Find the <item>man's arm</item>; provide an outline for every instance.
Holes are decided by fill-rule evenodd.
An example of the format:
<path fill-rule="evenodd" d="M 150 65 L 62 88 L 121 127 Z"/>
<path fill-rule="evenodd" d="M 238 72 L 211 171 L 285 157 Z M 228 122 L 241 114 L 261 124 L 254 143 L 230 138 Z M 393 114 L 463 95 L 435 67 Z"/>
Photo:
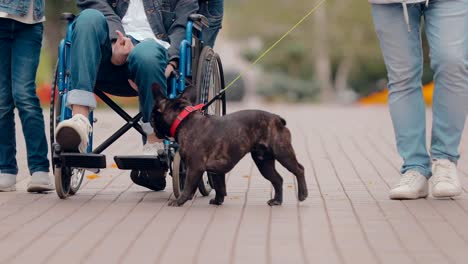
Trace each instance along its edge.
<path fill-rule="evenodd" d="M 198 9 L 198 0 L 179 0 L 175 9 L 175 20 L 169 29 L 168 32 L 169 37 L 171 46 L 168 50 L 169 60 L 171 61 L 179 59 L 179 48 L 180 44 L 185 38 L 187 20 L 190 15 L 197 13 Z"/>
<path fill-rule="evenodd" d="M 95 9 L 99 11 L 104 14 L 108 23 L 109 27 L 109 33 L 111 41 L 114 42 L 118 37 L 116 32 L 117 30 L 121 32 L 125 35 L 125 32 L 122 23 L 121 19 L 114 11 L 107 1 L 108 0 L 77 0 L 77 5 L 80 10 L 89 9 Z"/>

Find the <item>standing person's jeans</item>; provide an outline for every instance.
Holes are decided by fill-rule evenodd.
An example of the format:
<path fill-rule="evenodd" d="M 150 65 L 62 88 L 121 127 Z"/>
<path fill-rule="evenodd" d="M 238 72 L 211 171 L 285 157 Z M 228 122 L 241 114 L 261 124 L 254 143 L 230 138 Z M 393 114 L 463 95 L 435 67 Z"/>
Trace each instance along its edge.
<path fill-rule="evenodd" d="M 402 173 L 412 169 L 418 171 L 427 177 L 431 176 L 431 157 L 435 159 L 447 159 L 456 163 L 459 158 L 458 150 L 468 108 L 468 0 L 431 0 L 427 8 L 424 3 L 408 4 L 408 9 L 411 31 L 409 32 L 405 21 L 401 4 L 372 4 L 372 9 L 375 27 L 378 35 L 387 68 L 389 81 L 389 101 L 390 111 L 396 135 L 398 150 L 404 161 Z M 422 66 L 423 56 L 421 42 L 421 20 L 424 16 L 425 29 L 430 47 L 431 66 L 434 72 L 435 89 L 433 100 L 433 124 L 430 157 L 426 147 L 426 131 L 425 108 L 421 88 Z"/>
<path fill-rule="evenodd" d="M 128 57 L 128 63 L 121 66 L 116 66 L 111 63 L 112 49 L 108 25 L 102 12 L 92 9 L 83 10 L 74 23 L 71 50 L 71 85 L 72 89 L 68 95 L 67 106 L 75 105 L 88 106 L 92 110 L 97 106 L 93 90 L 97 82 L 100 89 L 114 95 L 139 95 L 139 106 L 142 113 L 143 128 L 148 135 L 151 131 L 150 119 L 153 106 L 153 97 L 151 88 L 154 83 L 159 84 L 164 91 L 168 88 L 165 75 L 165 71 L 168 61 L 167 51 L 154 40 L 146 40 L 137 44 Z M 138 85 L 138 93 L 132 89 L 128 83 L 129 78 Z"/>
<path fill-rule="evenodd" d="M 18 170 L 16 159 L 16 139 L 14 115 L 14 108 L 18 108 L 19 116 L 21 121 L 27 149 L 28 166 L 31 174 L 35 172 L 49 172 L 48 149 L 44 127 L 44 121 L 41 107 L 36 92 L 36 86 L 35 81 L 42 43 L 43 23 L 29 25 L 21 23 L 11 19 L 0 18 L 0 173 L 17 174 Z"/>
<path fill-rule="evenodd" d="M 203 15 L 208 18 L 210 24 L 208 29 L 205 30 L 203 34 L 203 40 L 208 46 L 213 47 L 215 43 L 217 36 L 219 32 L 222 27 L 223 16 L 224 12 L 224 0 L 199 0 L 199 13 Z"/>

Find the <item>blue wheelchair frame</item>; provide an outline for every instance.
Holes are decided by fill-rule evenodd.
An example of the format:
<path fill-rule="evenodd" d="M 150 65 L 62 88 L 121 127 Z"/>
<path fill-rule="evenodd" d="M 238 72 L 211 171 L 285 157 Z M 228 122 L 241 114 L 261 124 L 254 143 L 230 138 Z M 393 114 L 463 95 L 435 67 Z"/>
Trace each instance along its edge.
<path fill-rule="evenodd" d="M 171 99 L 176 98 L 179 94 L 183 93 L 186 87 L 186 77 L 192 77 L 192 48 L 194 44 L 194 37 L 201 41 L 202 37 L 202 29 L 203 25 L 196 25 L 193 20 L 188 20 L 186 28 L 186 36 L 180 45 L 179 72 L 171 76 L 168 82 L 168 87 L 167 96 Z M 72 117 L 72 110 L 66 106 L 68 91 L 70 91 L 70 51 L 72 40 L 72 36 L 74 19 L 74 15 L 73 18 L 67 18 L 68 22 L 66 37 L 60 42 L 58 50 L 57 83 L 58 96 L 62 103 L 60 106 L 60 115 L 57 121 L 60 122 L 68 119 Z M 99 154 L 107 148 L 121 136 L 133 127 L 145 137 L 145 134 L 138 122 L 141 118 L 142 114 L 140 113 L 136 116 L 132 118 L 100 90 L 96 89 L 94 92 L 99 97 L 123 118 L 128 122 L 128 123 L 94 150 L 93 149 L 93 137 L 91 133 L 89 136 L 89 141 L 87 153 Z M 88 117 L 92 126 L 94 122 L 93 111 Z M 165 140 L 165 145 L 169 146 L 172 142 Z"/>

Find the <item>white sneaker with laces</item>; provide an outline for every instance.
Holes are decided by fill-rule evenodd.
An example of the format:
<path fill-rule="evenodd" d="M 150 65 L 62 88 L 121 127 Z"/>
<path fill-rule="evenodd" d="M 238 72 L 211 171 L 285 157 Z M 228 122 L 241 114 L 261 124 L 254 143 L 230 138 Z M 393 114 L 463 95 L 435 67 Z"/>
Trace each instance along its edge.
<path fill-rule="evenodd" d="M 448 198 L 460 195 L 462 192 L 461 184 L 457 174 L 457 169 L 455 164 L 449 160 L 445 159 L 437 159 L 433 161 L 432 172 L 433 170 L 433 175 L 431 178 L 431 187 L 433 196 L 439 198 Z"/>
<path fill-rule="evenodd" d="M 16 179 L 17 175 L 13 174 L 4 173 L 0 173 L 0 192 L 9 192 L 16 191 Z"/>
<path fill-rule="evenodd" d="M 48 172 L 34 172 L 31 177 L 31 179 L 27 186 L 27 191 L 30 192 L 36 192 L 40 193 L 44 192 L 51 191 L 55 188 L 54 187 L 51 182 Z"/>
<path fill-rule="evenodd" d="M 63 121 L 58 124 L 56 131 L 56 139 L 64 151 L 70 152 L 74 152 L 78 151 L 81 153 L 86 153 L 87 148 L 88 144 L 89 134 L 91 133 L 92 129 L 91 125 L 88 118 L 80 114 L 76 114 L 72 118 Z"/>
<path fill-rule="evenodd" d="M 424 198 L 428 196 L 428 182 L 427 178 L 417 171 L 411 170 L 403 174 L 398 185 L 391 190 L 389 195 L 390 199 L 396 199 L 400 200 L 405 199 L 413 199 Z"/>
<path fill-rule="evenodd" d="M 163 142 L 157 142 L 155 143 L 148 143 L 143 146 L 143 155 L 153 155 L 158 156 L 158 150 L 162 149 L 163 151 L 165 146 Z"/>

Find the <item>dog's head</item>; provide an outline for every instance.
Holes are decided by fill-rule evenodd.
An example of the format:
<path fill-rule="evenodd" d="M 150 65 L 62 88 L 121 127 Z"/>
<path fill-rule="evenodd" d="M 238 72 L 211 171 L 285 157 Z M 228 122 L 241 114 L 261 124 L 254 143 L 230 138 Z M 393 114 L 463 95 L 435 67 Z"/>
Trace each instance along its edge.
<path fill-rule="evenodd" d="M 165 94 L 161 88 L 159 84 L 152 84 L 152 90 L 154 102 L 151 120 L 151 124 L 156 134 L 159 138 L 170 137 L 170 128 L 172 124 L 181 111 L 182 112 L 186 106 L 192 105 L 188 97 L 192 89 L 188 87 L 183 94 L 179 97 L 175 99 L 168 99 Z"/>

